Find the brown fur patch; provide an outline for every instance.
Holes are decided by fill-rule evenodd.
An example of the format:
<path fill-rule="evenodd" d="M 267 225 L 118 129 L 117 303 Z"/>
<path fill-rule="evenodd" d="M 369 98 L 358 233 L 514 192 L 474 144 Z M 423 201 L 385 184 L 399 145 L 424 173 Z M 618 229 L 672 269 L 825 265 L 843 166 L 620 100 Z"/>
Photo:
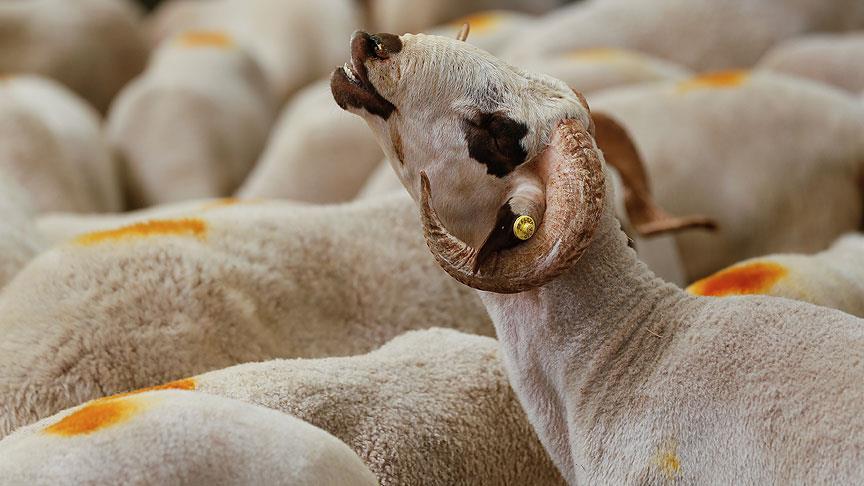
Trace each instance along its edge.
<path fill-rule="evenodd" d="M 187 47 L 203 47 L 228 48 L 233 46 L 234 42 L 232 37 L 226 33 L 215 31 L 189 31 L 180 35 L 177 41 L 180 45 Z"/>
<path fill-rule="evenodd" d="M 759 294 L 768 291 L 771 287 L 788 274 L 788 268 L 773 262 L 762 262 L 758 261 L 728 268 L 696 282 L 687 288 L 688 293 L 704 296 L 717 296 Z"/>
<path fill-rule="evenodd" d="M 679 92 L 687 92 L 700 89 L 719 89 L 736 87 L 744 83 L 749 77 L 749 72 L 745 70 L 728 70 L 701 74 L 688 80 L 679 83 L 677 87 Z"/>
<path fill-rule="evenodd" d="M 86 246 L 96 245 L 108 241 L 114 241 L 126 239 L 134 239 L 158 236 L 190 236 L 203 239 L 207 230 L 207 225 L 203 220 L 194 218 L 171 220 L 153 220 L 134 224 L 111 230 L 93 232 L 82 235 L 75 239 L 75 243 Z"/>

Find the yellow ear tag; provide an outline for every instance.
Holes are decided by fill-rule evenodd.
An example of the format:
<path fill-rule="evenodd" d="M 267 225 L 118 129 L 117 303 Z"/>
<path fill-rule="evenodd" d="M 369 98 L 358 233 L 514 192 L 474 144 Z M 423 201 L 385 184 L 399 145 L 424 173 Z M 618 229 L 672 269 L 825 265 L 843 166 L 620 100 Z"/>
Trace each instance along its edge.
<path fill-rule="evenodd" d="M 516 237 L 521 240 L 527 240 L 532 237 L 535 231 L 536 227 L 534 219 L 530 216 L 526 215 L 520 215 L 515 221 L 513 227 L 513 232 Z"/>

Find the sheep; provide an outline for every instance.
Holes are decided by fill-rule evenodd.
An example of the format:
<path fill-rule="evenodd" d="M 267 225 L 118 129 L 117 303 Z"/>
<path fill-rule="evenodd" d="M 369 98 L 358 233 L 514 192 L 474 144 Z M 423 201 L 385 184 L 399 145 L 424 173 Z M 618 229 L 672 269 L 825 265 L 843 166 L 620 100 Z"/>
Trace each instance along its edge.
<path fill-rule="evenodd" d="M 864 32 L 858 31 L 853 33 L 839 34 L 815 34 L 791 39 L 776 46 L 760 59 L 757 68 L 770 70 L 811 79 L 836 86 L 854 93 L 864 90 L 864 71 L 859 64 L 864 55 Z"/>
<path fill-rule="evenodd" d="M 370 36 L 360 32 L 352 38 L 351 61 L 333 73 L 331 86 L 336 103 L 367 121 L 420 210 L 427 245 L 447 274 L 476 289 L 492 318 L 510 382 L 546 450 L 569 484 L 762 483 L 853 484 L 864 479 L 864 417 L 859 413 L 864 394 L 864 320 L 836 310 L 769 296 L 746 296 L 721 299 L 694 296 L 655 277 L 630 248 L 613 209 L 614 192 L 594 136 L 596 116 L 566 84 L 551 77 L 526 72 L 456 39 L 418 35 L 387 36 L 387 49 L 374 57 L 362 48 Z M 406 148 L 397 162 L 389 134 L 398 131 Z M 452 142 L 432 151 L 431 132 Z"/>
<path fill-rule="evenodd" d="M 0 290 L 23 268 L 25 264 L 46 247 L 46 241 L 36 228 L 33 221 L 35 217 L 35 209 L 26 194 L 22 191 L 4 174 L 0 172 L 0 220 Z"/>
<path fill-rule="evenodd" d="M 333 103 L 329 91 L 329 81 L 324 80 L 300 91 L 286 107 L 272 133 L 267 148 L 253 171 L 237 192 L 239 198 L 278 198 L 317 203 L 331 203 L 348 201 L 355 196 L 383 156 L 379 147 L 362 122 L 338 109 Z"/>
<path fill-rule="evenodd" d="M 713 217 L 721 228 L 715 234 L 690 233 L 675 235 L 681 261 L 690 282 L 739 261 L 755 256 L 782 252 L 811 253 L 825 249 L 841 234 L 858 229 L 864 214 L 864 187 L 860 183 L 864 169 L 864 107 L 840 91 L 814 83 L 761 71 L 729 71 L 704 74 L 680 83 L 632 87 L 594 94 L 590 106 L 616 117 L 627 127 L 644 159 L 659 204 L 673 212 L 694 211 Z"/>
<path fill-rule="evenodd" d="M 13 429 L 89 399 L 245 362 L 276 358 L 334 356 L 366 352 L 408 330 L 444 325 L 480 335 L 493 333 L 488 315 L 469 288 L 452 283 L 429 256 L 417 231 L 418 219 L 406 195 L 389 198 L 340 206 L 303 206 L 292 203 L 216 200 L 183 214 L 152 210 L 144 216 L 133 215 L 119 228 L 115 226 L 80 235 L 37 256 L 0 294 L 0 437 Z"/>
<path fill-rule="evenodd" d="M 39 211 L 65 211 L 88 212 L 116 211 L 123 207 L 122 194 L 119 173 L 109 146 L 102 133 L 101 121 L 97 112 L 64 86 L 52 80 L 32 75 L 18 75 L 0 79 L 0 136 L 4 142 L 0 146 L 0 167 L 28 193 Z"/>
<path fill-rule="evenodd" d="M 125 165 L 130 206 L 134 208 L 186 199 L 223 196 L 233 193 L 251 169 L 264 146 L 273 117 L 273 100 L 257 63 L 229 34 L 213 31 L 188 31 L 168 41 L 156 50 L 145 73 L 124 89 L 111 109 L 107 127 L 109 139 Z"/>
<path fill-rule="evenodd" d="M 638 0 L 586 0 L 552 12 L 512 40 L 502 53 L 510 61 L 520 61 L 541 55 L 558 54 L 580 48 L 614 47 L 635 49 L 682 64 L 697 71 L 752 67 L 763 54 L 778 42 L 808 31 L 842 31 L 864 26 L 864 5 L 858 0 L 839 0 L 828 2 L 821 0 L 797 0 L 791 3 L 772 0 L 733 0 L 721 2 L 713 0 L 657 0 L 649 2 Z"/>
<path fill-rule="evenodd" d="M 148 53 L 144 37 L 138 26 L 140 12 L 127 0 L 51 0 L 36 2 L 0 2 L 0 73 L 33 73 L 56 79 L 81 95 L 101 112 L 105 112 L 116 93 L 143 69 Z"/>
<path fill-rule="evenodd" d="M 294 417 L 264 408 L 220 397 L 174 389 L 166 389 L 96 400 L 23 428 L 0 442 L 0 476 L 5 484 L 101 485 L 196 484 L 339 485 L 376 485 L 375 477 L 347 445 L 322 430 Z"/>
<path fill-rule="evenodd" d="M 609 48 L 596 48 L 592 49 L 580 49 L 559 55 L 546 56 L 523 60 L 519 66 L 532 71 L 543 73 L 561 80 L 571 86 L 576 87 L 590 100 L 593 93 L 610 88 L 649 82 L 675 80 L 679 81 L 692 76 L 688 70 L 671 62 L 634 51 Z M 472 44 L 478 45 L 472 39 Z"/>
<path fill-rule="evenodd" d="M 362 9 L 355 0 L 288 1 L 280 0 L 196 0 L 193 4 L 186 2 L 171 2 L 154 14 L 149 30 L 157 42 L 187 30 L 214 30 L 228 33 L 250 51 L 263 69 L 274 97 L 280 102 L 288 99 L 296 90 L 326 74 L 341 58 L 342 43 L 337 40 L 348 35 L 362 23 Z"/>
<path fill-rule="evenodd" d="M 781 254 L 764 256 L 743 261 L 694 283 L 686 289 L 693 295 L 722 297 L 736 295 L 762 294 L 790 298 L 837 309 L 864 318 L 864 264 L 864 235 L 855 232 L 839 238 L 829 249 L 814 255 L 792 254 Z"/>
<path fill-rule="evenodd" d="M 379 31 L 390 32 L 419 32 L 429 28 L 467 15 L 485 12 L 491 9 L 507 10 L 532 14 L 540 14 L 551 10 L 563 3 L 561 0 L 444 0 L 433 2 L 422 0 L 368 0 L 367 5 L 369 25 Z"/>
<path fill-rule="evenodd" d="M 373 472 L 382 486 L 408 484 L 466 484 L 489 485 L 520 484 L 555 485 L 563 481 L 533 432 L 509 385 L 498 357 L 495 339 L 441 329 L 408 332 L 397 337 L 380 348 L 365 355 L 338 358 L 282 360 L 243 364 L 160 385 L 157 389 L 189 390 L 266 407 L 291 415 L 329 432 L 352 448 Z M 17 432 L 0 442 L 0 455 L 6 442 L 14 443 L 21 433 Z M 28 432 L 57 420 L 53 418 L 23 429 Z M 165 453 L 160 447 L 153 454 Z"/>

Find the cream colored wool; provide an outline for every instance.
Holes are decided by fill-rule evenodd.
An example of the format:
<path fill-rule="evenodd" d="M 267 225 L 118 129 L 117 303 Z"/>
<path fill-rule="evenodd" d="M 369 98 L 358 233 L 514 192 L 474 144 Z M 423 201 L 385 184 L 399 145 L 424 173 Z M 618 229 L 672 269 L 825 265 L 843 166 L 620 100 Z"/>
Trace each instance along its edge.
<path fill-rule="evenodd" d="M 670 62 L 634 51 L 608 48 L 597 48 L 595 49 L 578 49 L 564 54 L 527 59 L 520 63 L 520 66 L 531 71 L 540 72 L 561 80 L 586 96 L 590 102 L 592 94 L 603 89 L 650 82 L 676 80 L 681 80 L 691 76 L 687 69 Z"/>
<path fill-rule="evenodd" d="M 156 50 L 145 73 L 126 88 L 112 107 L 108 123 L 110 140 L 124 163 L 131 208 L 188 199 L 223 196 L 233 193 L 249 172 L 263 149 L 273 118 L 273 100 L 257 63 L 235 39 L 223 32 L 190 31 L 166 42 Z"/>
<path fill-rule="evenodd" d="M 0 73 L 36 73 L 59 80 L 85 98 L 102 112 L 106 111 L 111 100 L 122 87 L 143 69 L 147 56 L 146 42 L 138 24 L 141 12 L 128 0 L 44 0 L 40 1 L 0 1 Z"/>
<path fill-rule="evenodd" d="M 754 296 L 720 299 L 695 297 L 655 277 L 630 248 L 614 212 L 614 189 L 591 131 L 589 110 L 564 82 L 518 69 L 468 45 L 447 38 L 403 35 L 400 53 L 391 52 L 387 60 L 353 58 L 368 68 L 368 85 L 359 86 L 335 72 L 332 87 L 336 99 L 365 119 L 392 158 L 391 131 L 401 132 L 406 147 L 415 147 L 393 168 L 422 209 L 424 232 L 438 262 L 454 277 L 479 287 L 513 293 L 478 292 L 494 321 L 509 379 L 539 438 L 569 484 L 857 484 L 864 480 L 864 420 L 859 408 L 864 399 L 864 321 L 839 311 L 781 298 Z M 519 141 L 526 161 L 494 182 L 464 141 L 437 151 L 428 150 L 428 133 L 470 133 L 478 144 L 485 140 L 452 109 L 455 103 L 467 110 L 493 110 L 526 127 Z M 537 233 L 525 243 L 494 251 L 489 260 L 478 261 L 478 249 L 490 231 L 497 231 L 497 208 L 484 202 L 507 204 L 514 197 L 553 204 L 542 208 Z M 400 115 L 386 119 L 367 110 L 366 105 L 345 103 L 353 93 L 373 90 L 399 108 Z M 814 191 L 800 190 L 796 194 L 830 214 Z M 746 113 L 729 109 L 725 115 L 747 127 Z M 661 124 L 677 113 L 661 111 L 654 121 Z M 759 176 L 755 165 L 736 182 Z M 689 136 L 686 130 L 666 132 L 667 138 Z M 713 190 L 737 186 L 715 179 Z M 821 131 L 841 130 L 834 123 L 815 127 Z M 496 150 L 494 138 L 484 149 Z M 783 175 L 794 176 L 794 164 Z"/>
<path fill-rule="evenodd" d="M 341 110 L 334 104 L 326 81 L 320 81 L 300 91 L 285 108 L 271 135 L 266 149 L 256 167 L 237 193 L 239 197 L 277 198 L 319 203 L 347 202 L 355 196 L 384 155 L 362 121 Z"/>
<path fill-rule="evenodd" d="M 249 49 L 261 66 L 277 100 L 284 101 L 295 91 L 321 77 L 341 62 L 344 39 L 363 24 L 361 5 L 355 0 L 325 0 L 303 1 L 268 0 L 196 0 L 192 3 L 182 1 L 168 3 L 157 11 L 150 22 L 150 32 L 155 41 L 161 41 L 189 29 L 215 30 L 228 32 Z"/>
<path fill-rule="evenodd" d="M 864 4 L 858 0 L 795 0 L 787 1 L 765 0 L 586 0 L 552 12 L 512 41 L 504 51 L 507 58 L 517 61 L 584 48 L 609 47 L 635 49 L 679 63 L 698 71 L 748 67 L 754 65 L 765 52 L 782 40 L 812 31 L 842 31 L 864 27 Z"/>
<path fill-rule="evenodd" d="M 840 310 L 864 318 L 864 234 L 850 234 L 842 237 L 827 250 L 813 255 L 791 254 L 778 254 L 755 258 L 738 263 L 691 285 L 687 290 L 692 294 L 723 297 L 736 295 L 759 294 L 790 298 Z"/>
<path fill-rule="evenodd" d="M 229 399 L 185 391 L 167 390 L 99 400 L 65 411 L 18 431 L 0 442 L 0 483 L 11 485 L 117 485 L 192 484 L 225 485 L 346 486 L 378 484 L 370 471 L 346 445 L 326 432 L 288 415 Z"/>
<path fill-rule="evenodd" d="M 428 30 L 430 27 L 456 20 L 464 16 L 493 9 L 507 10 L 532 14 L 539 14 L 551 11 L 563 2 L 559 0 L 440 0 L 435 1 L 419 0 L 366 0 L 370 27 L 375 31 L 399 34 L 409 32 L 415 33 Z"/>
<path fill-rule="evenodd" d="M 86 212 L 116 211 L 122 208 L 121 180 L 108 144 L 103 135 L 99 115 L 80 98 L 58 82 L 33 75 L 10 76 L 0 81 L 0 168 L 22 188 L 40 211 L 63 211 Z"/>
<path fill-rule="evenodd" d="M 33 222 L 36 212 L 27 195 L 12 181 L 4 174 L 0 172 L 0 231 L 0 290 L 39 252 L 44 249 L 46 245 L 45 240 L 36 228 Z"/>
<path fill-rule="evenodd" d="M 498 356 L 497 343 L 494 339 L 442 329 L 407 332 L 376 350 L 361 356 L 307 360 L 282 360 L 244 364 L 200 375 L 190 380 L 198 391 L 228 397 L 271 408 L 293 415 L 327 431 L 348 444 L 361 458 L 384 486 L 414 484 L 437 485 L 546 485 L 564 483 L 531 429 L 508 382 Z"/>
<path fill-rule="evenodd" d="M 690 232 L 675 236 L 682 261 L 690 282 L 746 258 L 774 253 L 813 253 L 827 248 L 840 234 L 858 229 L 864 216 L 864 188 L 860 183 L 864 169 L 864 106 L 838 90 L 795 78 L 759 71 L 712 74 L 681 83 L 627 88 L 596 94 L 591 101 L 591 109 L 612 114 L 628 128 L 644 158 L 657 202 L 674 213 L 701 213 L 716 219 L 720 229 L 715 233 Z"/>
<path fill-rule="evenodd" d="M 339 356 L 366 352 L 408 330 L 447 325 L 472 333 L 492 334 L 489 318 L 470 289 L 454 284 L 435 264 L 419 235 L 416 212 L 403 194 L 393 198 L 333 207 L 302 206 L 284 203 L 207 203 L 198 211 L 162 219 L 150 219 L 113 231 L 92 233 L 55 247 L 36 258 L 0 293 L 0 401 L 0 435 L 88 399 L 163 382 L 239 363 L 275 358 Z"/>
<path fill-rule="evenodd" d="M 864 89 L 864 68 L 861 61 L 864 57 L 864 30 L 845 34 L 817 34 L 791 39 L 776 46 L 761 59 L 757 67 L 763 69 L 794 75 L 833 85 L 852 92 L 857 93 Z"/>

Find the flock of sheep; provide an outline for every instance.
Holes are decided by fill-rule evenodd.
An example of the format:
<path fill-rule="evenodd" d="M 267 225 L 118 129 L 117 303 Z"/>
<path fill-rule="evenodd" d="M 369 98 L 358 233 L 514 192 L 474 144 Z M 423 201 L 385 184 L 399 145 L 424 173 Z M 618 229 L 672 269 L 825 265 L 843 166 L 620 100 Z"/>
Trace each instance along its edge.
<path fill-rule="evenodd" d="M 552 485 L 557 484 L 854 484 L 864 481 L 864 137 L 864 3 L 859 0 L 313 0 L 169 0 L 148 14 L 129 0 L 44 0 L 0 3 L 0 418 L 0 484 Z"/>

